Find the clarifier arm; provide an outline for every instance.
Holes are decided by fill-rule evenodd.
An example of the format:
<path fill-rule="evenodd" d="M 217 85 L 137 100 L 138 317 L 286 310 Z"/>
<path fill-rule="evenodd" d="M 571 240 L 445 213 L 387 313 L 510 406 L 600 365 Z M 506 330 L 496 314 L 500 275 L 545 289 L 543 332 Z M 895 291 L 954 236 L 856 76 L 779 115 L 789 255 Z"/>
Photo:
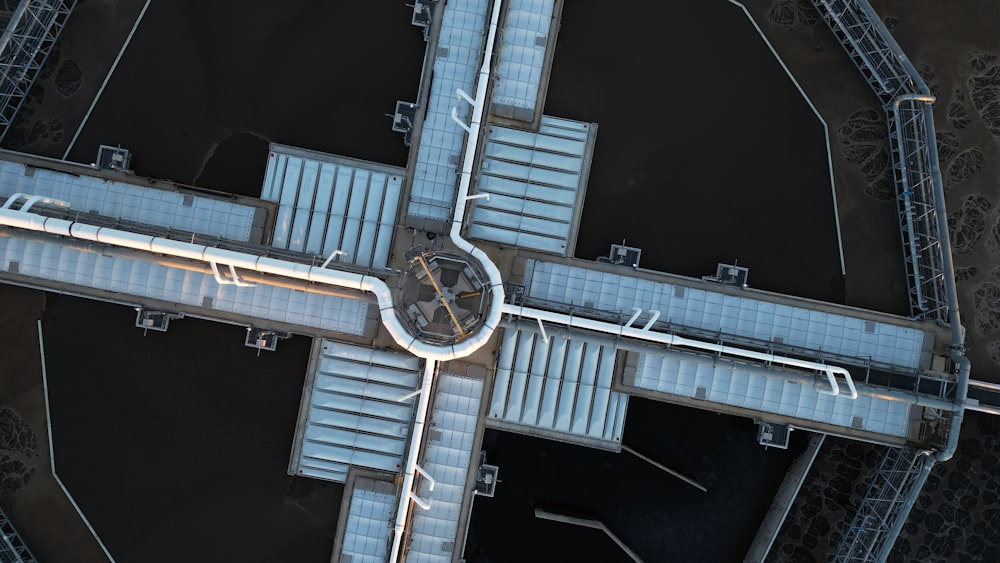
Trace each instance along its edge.
<path fill-rule="evenodd" d="M 859 395 L 850 373 L 845 368 L 766 352 L 762 352 L 721 344 L 691 339 L 671 334 L 648 330 L 650 322 L 643 328 L 632 327 L 627 323 L 623 325 L 579 317 L 566 314 L 510 304 L 504 304 L 503 312 L 514 316 L 530 318 L 545 322 L 595 331 L 617 336 L 655 342 L 672 346 L 690 348 L 786 366 L 819 371 L 825 375 L 830 385 L 830 389 L 819 389 L 820 393 L 835 395 L 840 394 L 840 386 L 836 377 L 842 377 L 848 388 L 847 397 L 855 400 Z"/>

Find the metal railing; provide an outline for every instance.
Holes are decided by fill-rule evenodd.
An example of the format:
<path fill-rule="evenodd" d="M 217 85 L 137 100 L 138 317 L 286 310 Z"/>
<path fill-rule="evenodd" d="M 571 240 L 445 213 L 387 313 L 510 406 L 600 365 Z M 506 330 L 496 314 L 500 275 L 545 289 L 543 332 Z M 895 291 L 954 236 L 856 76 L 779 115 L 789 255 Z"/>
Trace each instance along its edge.
<path fill-rule="evenodd" d="M 34 563 L 36 560 L 2 509 L 0 509 L 0 561 L 14 563 Z"/>
<path fill-rule="evenodd" d="M 933 457 L 926 451 L 916 451 L 904 448 L 887 447 L 880 464 L 872 478 L 867 494 L 861 502 L 852 522 L 839 546 L 834 560 L 838 563 L 885 561 L 903 524 L 912 508 L 916 495 L 922 488 L 934 463 Z"/>
<path fill-rule="evenodd" d="M 0 142 L 5 137 L 38 74 L 76 4 L 76 0 L 22 0 L 12 14 L 0 39 Z"/>
<path fill-rule="evenodd" d="M 899 211 L 901 236 L 909 288 L 910 311 L 913 318 L 949 325 L 952 332 L 950 355 L 956 369 L 954 388 L 949 390 L 955 407 L 948 417 L 941 420 L 947 438 L 938 451 L 914 453 L 908 450 L 889 449 L 837 553 L 837 561 L 885 561 L 934 462 L 948 460 L 956 449 L 967 396 L 970 367 L 964 348 L 964 331 L 960 322 L 943 187 L 935 137 L 932 106 L 935 100 L 925 83 L 867 0 L 812 0 L 815 6 L 865 78 L 882 101 L 886 115 Z"/>

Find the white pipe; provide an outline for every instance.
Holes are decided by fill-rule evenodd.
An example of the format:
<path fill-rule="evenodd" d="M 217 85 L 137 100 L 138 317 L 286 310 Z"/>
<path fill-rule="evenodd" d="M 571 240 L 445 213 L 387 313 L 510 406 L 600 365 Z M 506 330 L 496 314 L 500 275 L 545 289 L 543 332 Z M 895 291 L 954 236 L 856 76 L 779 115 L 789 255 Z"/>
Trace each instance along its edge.
<path fill-rule="evenodd" d="M 411 500 L 421 508 L 424 510 L 430 510 L 432 504 L 428 501 L 425 501 L 417 495 L 411 490 L 408 494 L 410 500 Z"/>
<path fill-rule="evenodd" d="M 222 277 L 215 262 L 209 262 L 210 267 L 214 278 L 216 282 L 220 285 L 227 285 L 232 284 L 232 282 Z"/>
<path fill-rule="evenodd" d="M 228 266 L 233 279 L 232 283 L 239 287 L 254 287 L 256 284 L 242 281 L 239 277 L 233 265 L 229 264 Z"/>
<path fill-rule="evenodd" d="M 15 193 L 8 198 L 1 208 L 3 209 L 7 209 L 11 208 L 12 204 L 19 199 L 26 196 L 24 195 L 26 194 L 18 192 L 19 193 Z"/>
<path fill-rule="evenodd" d="M 428 490 L 433 491 L 436 484 L 436 480 L 425 470 L 418 464 L 414 464 L 414 469 L 419 473 L 426 479 L 428 480 L 429 484 Z"/>
<path fill-rule="evenodd" d="M 483 252 L 459 237 L 454 238 L 457 246 L 465 245 L 483 258 L 479 261 L 487 272 L 494 294 L 484 325 L 480 330 L 455 345 L 441 346 L 420 341 L 407 330 L 394 312 L 391 289 L 380 279 L 370 276 L 329 269 L 130 232 L 67 221 L 9 209 L 0 209 L 0 224 L 152 252 L 161 252 L 175 256 L 203 261 L 213 264 L 220 263 L 268 274 L 367 291 L 375 294 L 385 328 L 401 347 L 413 354 L 429 360 L 446 361 L 467 356 L 488 342 L 504 313 L 621 336 L 710 351 L 741 357 L 824 372 L 831 381 L 831 394 L 837 394 L 836 376 L 843 376 L 848 383 L 851 399 L 858 397 L 847 369 L 820 363 L 701 341 L 537 309 L 503 303 L 504 293 L 499 271 Z M 455 222 L 452 231 L 457 231 Z"/>
<path fill-rule="evenodd" d="M 850 392 L 848 396 L 852 399 L 856 399 L 858 395 L 850 374 L 845 368 L 766 352 L 761 352 L 720 344 L 691 339 L 671 334 L 649 331 L 637 328 L 511 304 L 503 304 L 503 312 L 514 316 L 531 318 L 552 323 L 610 334 L 616 336 L 656 342 L 672 346 L 698 349 L 765 362 L 823 372 L 831 383 L 832 391 L 820 390 L 832 396 L 840 392 L 836 377 L 841 376 L 847 381 Z"/>
<path fill-rule="evenodd" d="M 492 59 L 501 7 L 502 0 L 494 0 L 483 58 L 477 82 L 473 108 L 460 176 L 453 219 L 449 235 L 454 245 L 469 254 L 478 261 L 489 281 L 492 300 L 482 328 L 474 335 L 462 341 L 460 345 L 475 339 L 482 341 L 474 345 L 476 349 L 486 342 L 499 325 L 502 315 L 502 305 L 505 299 L 505 294 L 502 277 L 497 267 L 484 252 L 464 239 L 461 234 L 472 175 L 485 107 L 491 71 Z M 460 90 L 457 96 L 469 102 L 469 95 Z"/>
<path fill-rule="evenodd" d="M 389 555 L 389 563 L 395 563 L 399 555 L 402 536 L 405 530 L 417 464 L 417 456 L 422 439 L 430 398 L 433 379 L 437 363 L 432 359 L 427 359 L 425 363 L 420 395 L 415 414 L 413 430 L 411 434 L 406 463 L 404 470 L 399 504 L 396 515 L 392 548 Z"/>
<path fill-rule="evenodd" d="M 344 251 L 338 249 L 333 251 L 330 255 L 323 263 L 321 266 L 322 268 L 326 268 L 331 262 L 334 258 L 341 255 L 348 256 L 348 253 Z"/>
<path fill-rule="evenodd" d="M 453 345 L 441 346 L 420 341 L 410 334 L 395 313 L 391 289 L 380 279 L 371 276 L 330 269 L 168 239 L 47 217 L 18 210 L 0 209 L 0 225 L 65 236 L 128 248 L 217 264 L 226 264 L 236 268 L 323 284 L 334 285 L 373 293 L 377 299 L 384 327 L 400 347 L 421 358 L 446 361 L 468 356 L 486 343 L 499 323 L 501 315 L 500 304 L 503 298 L 502 280 L 493 287 L 494 299 L 483 329 Z M 482 252 L 476 249 L 495 274 L 499 281 L 499 273 Z M 221 283 L 234 283 L 219 276 Z"/>
<path fill-rule="evenodd" d="M 629 319 L 625 324 L 626 327 L 631 327 L 634 322 L 638 319 L 642 312 L 642 309 L 633 307 L 632 310 L 632 315 Z"/>
<path fill-rule="evenodd" d="M 647 322 L 643 327 L 643 331 L 648 331 L 655 323 L 658 319 L 660 315 L 660 310 L 653 310 L 651 318 Z"/>
<path fill-rule="evenodd" d="M 541 319 L 537 319 L 537 323 L 541 334 L 542 339 L 544 343 L 548 343 L 549 341 L 546 330 L 545 331 L 544 325 Z"/>

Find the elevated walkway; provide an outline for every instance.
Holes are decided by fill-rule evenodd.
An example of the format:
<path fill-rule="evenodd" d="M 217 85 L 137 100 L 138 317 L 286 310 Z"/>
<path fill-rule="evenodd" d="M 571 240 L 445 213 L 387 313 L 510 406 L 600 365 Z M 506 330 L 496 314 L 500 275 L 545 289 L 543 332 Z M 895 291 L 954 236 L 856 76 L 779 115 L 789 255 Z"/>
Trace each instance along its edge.
<path fill-rule="evenodd" d="M 30 550 L 5 514 L 0 508 L 0 560 L 4 563 L 36 563 L 36 560 Z"/>
<path fill-rule="evenodd" d="M 918 73 L 867 0 L 813 0 L 815 6 L 884 105 L 888 126 L 904 257 L 909 282 L 911 315 L 915 318 L 949 323 L 948 277 L 953 278 L 943 187 L 937 154 L 932 107 L 935 99 Z"/>
<path fill-rule="evenodd" d="M 161 228 L 164 232 L 181 231 L 238 242 L 261 243 L 270 235 L 270 224 L 274 219 L 274 205 L 261 200 L 181 187 L 138 178 L 122 173 L 99 170 L 92 167 L 57 161 L 9 151 L 0 151 L 0 203 L 19 193 L 42 196 L 69 203 L 72 211 L 99 215 L 107 219 Z"/>
<path fill-rule="evenodd" d="M 779 350 L 821 358 L 843 360 L 854 358 L 854 362 L 906 373 L 930 367 L 939 335 L 936 329 L 898 317 L 758 291 L 742 289 L 673 276 L 641 272 L 614 266 L 577 262 L 558 262 L 528 257 L 523 264 L 524 302 L 558 310 L 571 310 L 580 315 L 597 314 L 616 315 L 624 321 L 639 308 L 640 314 L 634 322 L 640 325 L 649 322 L 663 330 L 766 346 Z"/>
<path fill-rule="evenodd" d="M 0 38 L 0 141 L 4 138 L 75 6 L 77 0 L 20 0 L 15 9 L 4 17 L 5 28 Z"/>

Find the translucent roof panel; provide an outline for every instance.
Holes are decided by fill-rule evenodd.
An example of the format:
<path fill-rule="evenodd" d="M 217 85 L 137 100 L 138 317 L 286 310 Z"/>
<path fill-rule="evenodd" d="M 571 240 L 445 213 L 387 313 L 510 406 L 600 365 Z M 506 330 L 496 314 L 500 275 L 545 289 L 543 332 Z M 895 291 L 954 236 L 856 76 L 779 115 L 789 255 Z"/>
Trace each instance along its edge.
<path fill-rule="evenodd" d="M 77 250 L 58 242 L 41 242 L 14 237 L 0 237 L 0 269 L 37 279 L 63 283 L 82 288 L 94 288 L 116 292 L 126 296 L 134 296 L 199 307 L 202 315 L 211 318 L 224 318 L 226 314 L 237 314 L 265 321 L 276 321 L 302 327 L 359 335 L 364 332 L 368 303 L 364 301 L 304 292 L 286 288 L 260 284 L 250 287 L 218 284 L 211 273 L 167 267 L 150 261 L 136 260 Z"/>
<path fill-rule="evenodd" d="M 199 233 L 231 240 L 246 242 L 250 241 L 254 219 L 257 208 L 233 202 L 104 179 L 85 175 L 77 175 L 0 160 L 0 198 L 4 199 L 16 193 L 39 195 L 69 202 L 71 209 L 154 226 Z"/>
<path fill-rule="evenodd" d="M 387 561 L 393 520 L 397 506 L 397 500 L 392 483 L 364 478 L 358 478 L 352 491 L 345 529 L 340 561 L 349 561 L 353 563 L 383 563 Z"/>
<path fill-rule="evenodd" d="M 486 28 L 487 11 L 490 5 L 489 0 L 469 0 L 461 2 L 450 2 L 443 5 L 443 15 L 436 55 L 433 66 L 433 78 L 423 125 L 420 134 L 411 192 L 407 210 L 408 215 L 446 221 L 452 217 L 458 168 L 464 148 L 465 132 L 451 117 L 452 107 L 458 108 L 458 117 L 467 124 L 472 113 L 469 104 L 456 98 L 456 89 L 462 89 L 470 95 L 474 95 L 475 81 L 481 62 L 481 50 Z"/>
<path fill-rule="evenodd" d="M 920 365 L 925 333 L 917 329 L 815 310 L 751 298 L 718 293 L 708 290 L 539 260 L 529 259 L 526 266 L 525 283 L 528 295 L 535 298 L 610 311 L 630 312 L 633 307 L 660 312 L 659 321 L 679 327 L 687 327 L 782 344 L 814 351 L 853 357 L 905 368 L 916 368 Z"/>
<path fill-rule="evenodd" d="M 442 373 L 438 380 L 427 447 L 424 453 L 422 466 L 436 481 L 434 490 L 430 492 L 428 480 L 421 480 L 418 495 L 432 504 L 430 510 L 414 510 L 410 536 L 411 540 L 405 557 L 406 561 L 428 563 L 434 562 L 449 563 L 455 553 L 461 513 L 476 432 L 477 421 L 483 389 L 483 380 Z"/>
<path fill-rule="evenodd" d="M 492 101 L 494 114 L 524 121 L 533 121 L 538 100 L 548 38 L 553 15 L 554 0 L 511 0 L 507 5 L 507 11 L 502 34 Z"/>
<path fill-rule="evenodd" d="M 507 245 L 564 255 L 572 252 L 573 221 L 582 198 L 588 173 L 586 155 L 596 129 L 591 124 L 543 116 L 540 131 L 536 133 L 493 125 L 489 126 L 476 193 L 491 195 L 489 199 L 474 199 L 468 235 L 472 237 Z"/>
<path fill-rule="evenodd" d="M 819 388 L 794 382 L 777 376 L 769 377 L 757 372 L 733 367 L 729 364 L 715 365 L 710 358 L 696 358 L 688 354 L 677 353 L 667 356 L 642 354 L 638 361 L 634 385 L 640 388 L 675 396 L 691 398 L 801 419 L 868 431 L 903 438 L 908 436 L 910 404 L 902 401 L 893 401 L 862 395 L 853 400 L 843 395 L 834 396 L 819 393 Z"/>
<path fill-rule="evenodd" d="M 351 465 L 398 473 L 407 449 L 415 399 L 397 400 L 418 388 L 420 360 L 414 356 L 323 340 L 311 365 L 316 365 L 316 371 L 309 374 L 300 410 L 300 421 L 296 429 L 290 468 L 295 474 L 339 482 L 345 482 L 348 469 Z"/>
<path fill-rule="evenodd" d="M 384 268 L 388 260 L 405 171 L 401 169 L 312 151 L 271 144 L 261 197 L 279 204 L 272 244 L 276 247 L 315 255 L 328 256 L 336 250 L 346 252 L 339 260 L 367 267 Z"/>
<path fill-rule="evenodd" d="M 487 425 L 517 432 L 546 435 L 570 442 L 615 449 L 620 447 L 627 404 L 627 395 L 611 390 L 616 353 L 614 348 L 576 339 L 570 340 L 549 334 L 547 343 L 535 332 L 504 329 L 499 352 Z"/>

